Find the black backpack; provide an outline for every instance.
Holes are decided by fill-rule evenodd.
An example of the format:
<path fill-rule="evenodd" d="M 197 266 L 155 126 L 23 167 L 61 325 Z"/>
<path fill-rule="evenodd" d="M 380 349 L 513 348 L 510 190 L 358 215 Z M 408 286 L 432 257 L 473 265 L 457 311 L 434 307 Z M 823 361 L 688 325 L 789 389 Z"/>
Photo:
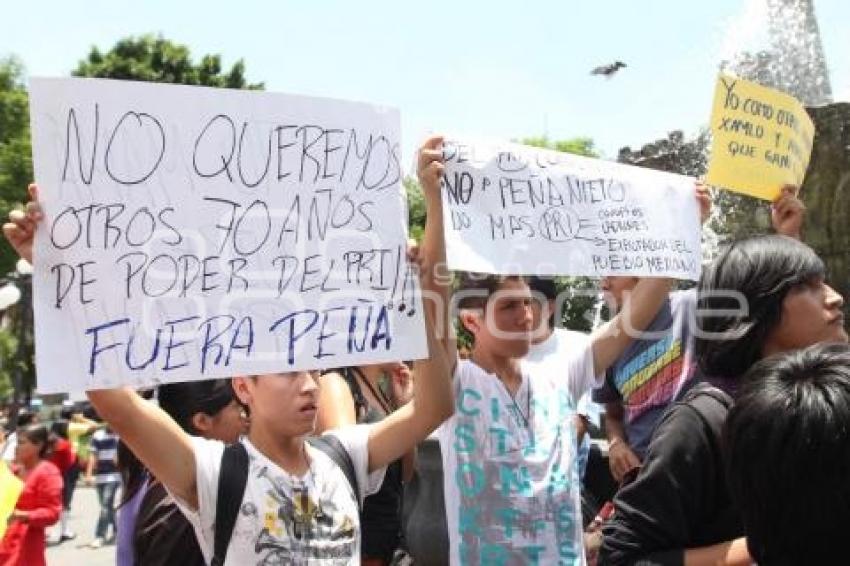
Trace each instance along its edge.
<path fill-rule="evenodd" d="M 246 486 L 249 472 L 249 460 L 247 451 L 240 441 L 226 447 L 222 455 L 221 468 L 217 490 L 217 500 L 214 531 L 214 555 L 210 566 L 222 566 L 224 562 Z M 331 434 L 307 439 L 309 443 L 326 454 L 342 470 L 354 493 L 359 511 L 360 505 L 358 483 L 353 463 L 350 456 L 338 438 Z"/>

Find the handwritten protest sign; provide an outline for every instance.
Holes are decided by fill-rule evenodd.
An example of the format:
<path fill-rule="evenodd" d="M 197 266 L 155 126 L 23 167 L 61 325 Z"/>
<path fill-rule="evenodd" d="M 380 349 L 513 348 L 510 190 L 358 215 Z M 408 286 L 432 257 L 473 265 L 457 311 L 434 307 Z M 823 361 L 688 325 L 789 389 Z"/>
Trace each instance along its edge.
<path fill-rule="evenodd" d="M 446 167 L 442 183 L 447 254 L 449 268 L 503 274 L 576 275 L 599 276 L 607 275 L 664 276 L 697 280 L 700 272 L 700 228 L 693 178 L 516 144 L 483 141 L 447 140 L 444 151 Z"/>
<path fill-rule="evenodd" d="M 34 163 L 46 217 L 36 240 L 34 286 L 39 391 L 66 391 L 339 366 L 423 357 L 427 350 L 415 277 L 406 260 L 406 207 L 401 184 L 398 112 L 357 103 L 255 92 L 84 79 L 36 79 L 31 86 Z"/>
<path fill-rule="evenodd" d="M 814 125 L 801 103 L 787 94 L 732 76 L 721 74 L 717 82 L 711 120 L 713 142 L 706 183 L 748 195 L 774 201 L 779 195 L 783 184 L 801 186 L 810 159 L 814 133 Z"/>

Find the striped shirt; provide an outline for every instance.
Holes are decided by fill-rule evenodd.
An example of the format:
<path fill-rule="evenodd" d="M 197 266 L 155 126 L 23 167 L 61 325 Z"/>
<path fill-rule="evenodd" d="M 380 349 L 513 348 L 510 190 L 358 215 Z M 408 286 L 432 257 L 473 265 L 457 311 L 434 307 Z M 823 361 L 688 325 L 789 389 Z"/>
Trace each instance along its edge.
<path fill-rule="evenodd" d="M 119 438 L 116 434 L 106 429 L 99 429 L 93 435 L 90 442 L 90 450 L 91 454 L 95 459 L 95 484 L 100 484 L 120 482 L 121 476 L 117 467 L 117 451 Z"/>

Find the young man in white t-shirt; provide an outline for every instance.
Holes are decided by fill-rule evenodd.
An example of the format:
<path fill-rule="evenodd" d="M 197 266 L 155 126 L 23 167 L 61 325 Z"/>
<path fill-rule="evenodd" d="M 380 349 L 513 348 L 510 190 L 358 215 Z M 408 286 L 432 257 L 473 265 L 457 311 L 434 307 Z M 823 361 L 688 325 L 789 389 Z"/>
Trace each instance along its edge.
<path fill-rule="evenodd" d="M 325 453 L 304 441 L 314 428 L 318 390 L 313 372 L 301 372 L 233 378 L 234 392 L 251 413 L 250 433 L 241 439 L 250 459 L 247 484 L 226 554 L 225 564 L 360 564 L 360 547 L 358 502 L 381 485 L 384 467 L 411 450 L 453 412 L 453 399 L 447 362 L 441 346 L 434 340 L 432 305 L 425 308 L 430 358 L 417 363 L 413 400 L 380 422 L 333 431 L 350 457 L 360 493 L 354 493 L 342 469 Z M 211 562 L 214 552 L 217 492 L 224 443 L 189 436 L 163 411 L 129 389 L 89 391 L 88 396 L 99 413 L 178 502 L 194 528 L 205 559 Z M 12 212 L 3 232 L 21 256 L 32 262 L 33 235 L 43 215 L 36 203 L 29 203 L 26 212 Z M 29 190 L 35 199 L 35 186 Z"/>
<path fill-rule="evenodd" d="M 637 286 L 620 314 L 591 336 L 586 347 L 570 353 L 558 368 L 538 367 L 525 361 L 531 344 L 532 319 L 530 290 L 522 277 L 467 274 L 458 288 L 461 324 L 473 335 L 474 342 L 470 360 L 458 360 L 456 342 L 447 335 L 443 340 L 449 364 L 453 369 L 456 413 L 438 428 L 444 467 L 446 511 L 452 564 L 584 564 L 574 424 L 577 400 L 616 359 L 631 341 L 629 330 L 645 328 L 670 290 L 669 279 L 645 279 Z M 424 289 L 441 297 L 448 318 L 449 277 L 437 271 L 446 267 L 440 182 L 443 172 L 441 137 L 428 139 L 419 152 L 418 173 L 426 199 L 427 219 L 421 253 Z"/>

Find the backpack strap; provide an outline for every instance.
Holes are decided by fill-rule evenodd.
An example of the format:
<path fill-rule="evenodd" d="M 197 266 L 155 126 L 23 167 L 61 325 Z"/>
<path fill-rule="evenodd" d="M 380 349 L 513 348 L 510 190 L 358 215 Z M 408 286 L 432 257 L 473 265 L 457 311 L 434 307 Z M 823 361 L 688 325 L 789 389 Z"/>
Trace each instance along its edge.
<path fill-rule="evenodd" d="M 369 403 L 365 396 L 359 383 L 358 376 L 365 380 L 360 369 L 355 367 L 345 367 L 341 373 L 351 392 L 355 407 L 355 411 L 358 422 L 368 411 L 369 407 Z"/>
<path fill-rule="evenodd" d="M 357 478 L 352 460 L 348 452 L 338 438 L 330 433 L 326 435 L 311 437 L 307 440 L 310 445 L 326 454 L 343 472 L 349 484 L 353 491 L 359 512 L 362 511 Z"/>
<path fill-rule="evenodd" d="M 214 530 L 214 555 L 210 566 L 223 566 L 247 483 L 249 471 L 249 458 L 246 450 L 240 441 L 225 447 L 221 461 L 221 467 L 217 489 L 217 499 Z"/>

